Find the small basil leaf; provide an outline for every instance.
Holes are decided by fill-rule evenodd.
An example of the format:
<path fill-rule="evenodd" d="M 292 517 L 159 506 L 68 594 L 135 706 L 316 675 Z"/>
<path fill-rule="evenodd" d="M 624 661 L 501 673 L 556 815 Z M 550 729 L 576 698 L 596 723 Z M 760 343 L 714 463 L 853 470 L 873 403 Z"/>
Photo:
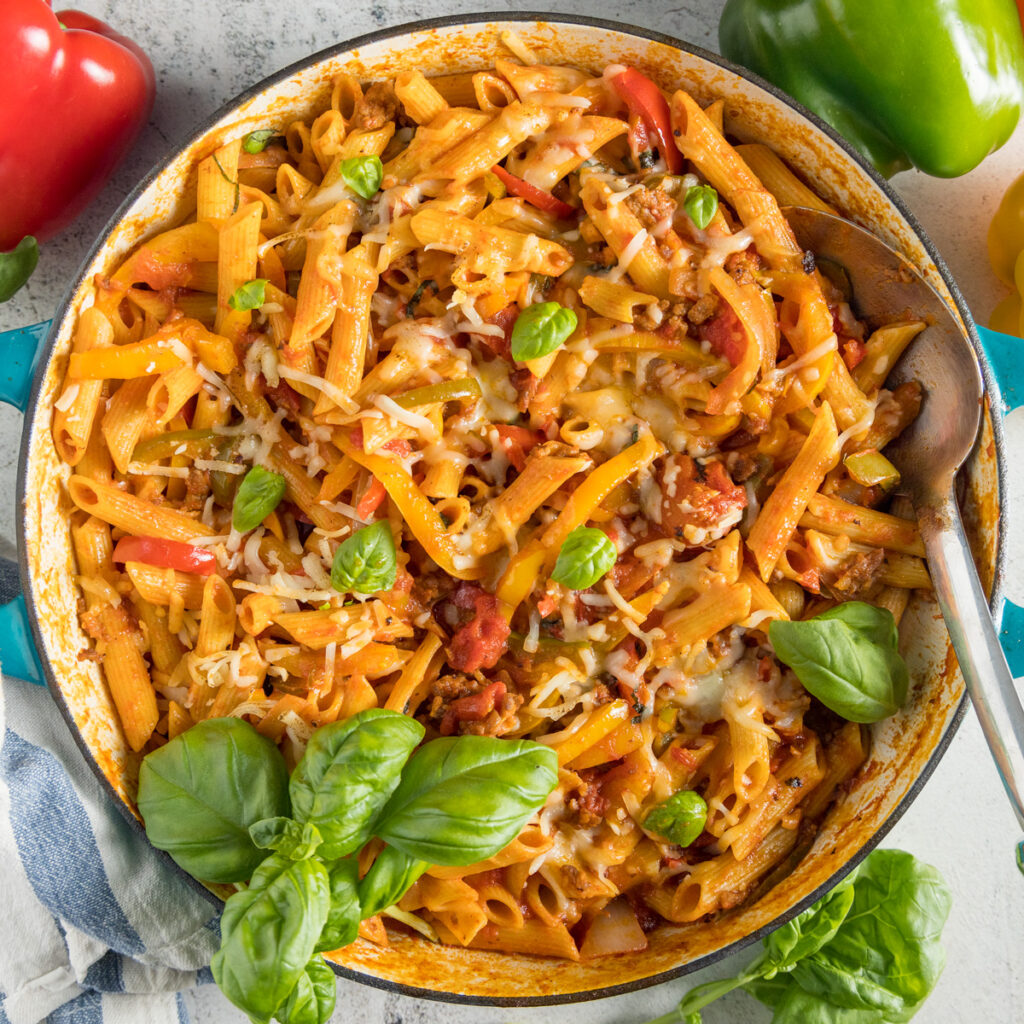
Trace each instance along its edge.
<path fill-rule="evenodd" d="M 140 770 L 138 804 L 151 844 L 169 853 L 178 865 L 195 877 L 208 882 L 229 883 L 248 879 L 267 855 L 252 842 L 248 828 L 260 820 L 289 814 L 288 771 L 277 746 L 239 718 L 203 720 L 145 757 Z"/>
<path fill-rule="evenodd" d="M 439 865 L 466 865 L 491 857 L 516 837 L 532 814 L 538 811 L 557 782 L 557 756 L 552 748 L 528 741 L 466 735 L 461 737 L 437 739 L 420 748 L 409 761 L 400 782 L 374 828 L 375 834 L 410 857 Z"/>
<path fill-rule="evenodd" d="M 251 154 L 256 154 L 264 150 L 271 140 L 281 134 L 275 129 L 260 129 L 246 135 L 243 141 L 242 147 L 245 152 Z"/>
<path fill-rule="evenodd" d="M 561 546 L 551 577 L 554 581 L 574 590 L 582 590 L 592 586 L 606 574 L 615 563 L 617 556 L 615 546 L 607 534 L 596 528 L 580 526 L 571 532 Z"/>
<path fill-rule="evenodd" d="M 562 306 L 556 301 L 530 305 L 518 315 L 511 334 L 510 347 L 512 358 L 518 361 L 527 361 L 540 358 L 558 349 L 575 331 L 578 321 L 576 313 L 571 309 Z"/>
<path fill-rule="evenodd" d="M 667 839 L 671 842 L 682 847 L 686 847 L 693 843 L 703 831 L 707 820 L 708 808 L 705 800 L 697 793 L 688 789 L 676 793 L 650 810 L 642 824 L 645 829 Z"/>
<path fill-rule="evenodd" d="M 848 913 L 831 940 L 795 965 L 789 977 L 805 992 L 829 1004 L 849 1010 L 874 1012 L 879 1020 L 908 1021 L 934 988 L 946 960 L 941 943 L 942 929 L 951 908 L 951 894 L 936 869 L 899 850 L 875 850 L 857 870 L 853 882 L 854 898 Z"/>
<path fill-rule="evenodd" d="M 906 700 L 908 685 L 907 668 L 897 649 L 897 632 L 891 612 L 860 602 L 847 602 L 815 618 L 804 621 L 774 621 L 769 628 L 769 638 L 778 657 L 793 670 L 805 688 L 826 706 L 848 720 L 860 723 L 872 723 L 895 714 Z"/>
<path fill-rule="evenodd" d="M 694 185 L 688 189 L 683 201 L 683 206 L 685 211 L 696 226 L 702 230 L 706 229 L 716 214 L 718 207 L 718 194 L 713 187 L 706 185 Z"/>
<path fill-rule="evenodd" d="M 349 592 L 369 594 L 390 589 L 394 586 L 397 574 L 397 554 L 391 529 L 387 520 L 380 520 L 360 529 L 340 544 L 335 553 L 332 565 L 331 578 L 332 587 L 340 592 Z"/>
<path fill-rule="evenodd" d="M 286 482 L 284 476 L 260 466 L 255 466 L 247 472 L 237 490 L 233 504 L 232 523 L 234 529 L 241 533 L 249 532 L 259 526 L 281 501 L 286 491 Z"/>
<path fill-rule="evenodd" d="M 323 839 L 320 855 L 329 861 L 346 855 L 361 847 L 370 836 L 374 820 L 398 785 L 403 766 L 424 735 L 424 727 L 407 715 L 372 707 L 342 721 L 329 724 L 314 733 L 291 778 L 290 789 L 293 816 L 297 822 L 309 822 L 315 825 Z"/>
<path fill-rule="evenodd" d="M 368 918 L 397 903 L 413 884 L 430 866 L 427 862 L 411 857 L 391 846 L 385 846 L 363 879 L 359 883 L 358 892 L 362 918 Z"/>
<path fill-rule="evenodd" d="M 301 824 L 287 817 L 275 817 L 261 820 L 250 826 L 249 831 L 253 843 L 261 849 L 276 851 L 293 860 L 305 859 L 313 855 L 321 844 L 322 839 L 316 827 L 309 823 Z"/>
<path fill-rule="evenodd" d="M 29 234 L 23 238 L 13 250 L 0 254 L 0 303 L 8 301 L 28 280 L 37 266 L 39 255 L 37 240 Z"/>
<path fill-rule="evenodd" d="M 228 299 L 228 304 L 231 309 L 238 311 L 248 311 L 258 308 L 264 304 L 267 279 L 253 279 L 239 286 Z"/>
<path fill-rule="evenodd" d="M 293 861 L 279 854 L 272 854 L 254 873 L 248 889 L 233 894 L 226 902 L 221 920 L 221 945 L 211 962 L 213 976 L 226 997 L 256 1021 L 266 1022 L 290 995 L 313 955 L 314 948 L 328 915 L 330 897 L 327 869 L 316 859 Z"/>
<path fill-rule="evenodd" d="M 281 1024 L 326 1024 L 333 1013 L 336 1001 L 336 979 L 333 971 L 320 956 L 315 956 L 306 966 L 292 992 L 274 1015 Z"/>
<path fill-rule="evenodd" d="M 358 883 L 358 863 L 355 857 L 348 857 L 337 861 L 329 866 L 329 881 L 331 905 L 327 920 L 316 945 L 316 952 L 332 951 L 350 945 L 357 937 L 359 924 L 362 917 L 357 889 Z"/>
<path fill-rule="evenodd" d="M 349 188 L 364 199 L 370 199 L 379 190 L 383 177 L 383 166 L 379 156 L 375 155 L 353 157 L 343 160 L 340 165 L 340 174 L 342 179 Z"/>

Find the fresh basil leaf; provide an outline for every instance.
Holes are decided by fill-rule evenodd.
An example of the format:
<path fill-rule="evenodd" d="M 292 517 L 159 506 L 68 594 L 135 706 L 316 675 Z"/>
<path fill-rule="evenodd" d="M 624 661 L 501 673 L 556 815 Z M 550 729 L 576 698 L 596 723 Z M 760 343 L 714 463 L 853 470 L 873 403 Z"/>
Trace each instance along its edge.
<path fill-rule="evenodd" d="M 284 496 L 286 489 L 286 482 L 284 476 L 260 466 L 253 466 L 245 475 L 235 494 L 232 516 L 232 525 L 239 533 L 245 533 L 255 529 L 274 511 Z"/>
<path fill-rule="evenodd" d="M 346 857 L 329 865 L 330 908 L 327 920 L 315 947 L 317 952 L 333 951 L 351 944 L 357 937 L 359 924 L 362 917 L 357 889 L 358 883 L 358 863 L 356 857 Z"/>
<path fill-rule="evenodd" d="M 256 154 L 263 151 L 272 139 L 281 134 L 275 129 L 262 129 L 254 131 L 245 136 L 242 145 L 243 150 L 247 153 L 252 154 Z"/>
<path fill-rule="evenodd" d="M 397 576 L 397 554 L 389 522 L 383 519 L 360 529 L 340 544 L 335 553 L 332 565 L 331 578 L 332 587 L 340 592 L 349 592 L 369 594 L 392 589 Z"/>
<path fill-rule="evenodd" d="M 39 255 L 37 240 L 29 234 L 23 238 L 12 251 L 0 254 L 0 303 L 8 301 L 28 280 L 37 266 Z"/>
<path fill-rule="evenodd" d="M 773 621 L 769 628 L 769 638 L 777 656 L 794 671 L 805 688 L 826 706 L 848 720 L 860 723 L 872 723 L 895 714 L 907 699 L 908 670 L 897 649 L 897 634 L 894 619 L 889 611 L 859 602 L 847 602 L 807 621 Z"/>
<path fill-rule="evenodd" d="M 518 315 L 511 334 L 510 347 L 512 358 L 517 361 L 527 361 L 540 358 L 558 349 L 575 331 L 578 321 L 576 312 L 553 301 L 528 306 Z"/>
<path fill-rule="evenodd" d="M 264 304 L 267 279 L 253 279 L 239 286 L 228 299 L 228 304 L 231 309 L 238 311 L 249 311 L 258 308 Z"/>
<path fill-rule="evenodd" d="M 772 1024 L 894 1024 L 909 1021 L 936 984 L 944 961 L 940 935 L 951 905 L 950 893 L 935 869 L 898 850 L 876 850 L 848 877 L 812 907 L 765 939 L 765 951 L 737 977 L 708 983 L 686 992 L 676 1011 L 650 1024 L 662 1024 L 685 1017 L 699 1024 L 701 1008 L 738 986 L 773 1009 Z"/>
<path fill-rule="evenodd" d="M 289 786 L 294 820 L 315 825 L 324 841 L 318 854 L 329 861 L 359 849 L 370 837 L 374 821 L 398 785 L 403 766 L 424 735 L 424 726 L 409 717 L 387 709 L 371 708 L 342 721 L 332 723 L 314 732 L 293 774 Z"/>
<path fill-rule="evenodd" d="M 313 855 L 321 844 L 322 839 L 316 827 L 309 823 L 301 824 L 287 817 L 275 817 L 261 820 L 250 826 L 249 833 L 254 844 L 261 849 L 276 851 L 294 860 L 305 859 Z"/>
<path fill-rule="evenodd" d="M 397 903 L 413 884 L 431 866 L 427 862 L 411 857 L 392 846 L 385 846 L 359 884 L 358 892 L 362 918 L 368 918 Z"/>
<path fill-rule="evenodd" d="M 138 803 L 151 844 L 169 853 L 177 864 L 194 877 L 209 882 L 227 883 L 247 880 L 267 855 L 253 843 L 248 830 L 257 821 L 289 814 L 288 773 L 284 760 L 275 745 L 240 718 L 204 720 L 144 757 L 140 771 Z"/>
<path fill-rule="evenodd" d="M 813 954 L 797 962 L 789 976 L 805 992 L 840 1008 L 877 1013 L 879 1021 L 908 1021 L 930 993 L 939 978 L 945 959 L 941 943 L 942 929 L 951 908 L 951 894 L 936 869 L 899 850 L 874 850 L 854 874 L 852 906 L 832 939 Z"/>
<path fill-rule="evenodd" d="M 673 843 L 682 847 L 686 847 L 693 843 L 703 831 L 707 820 L 708 811 L 707 802 L 697 793 L 690 790 L 683 790 L 676 793 L 650 810 L 642 824 L 645 829 L 663 837 Z"/>
<path fill-rule="evenodd" d="M 382 812 L 373 833 L 412 858 L 439 865 L 466 865 L 491 857 L 516 837 L 532 814 L 538 811 L 557 782 L 557 756 L 552 748 L 528 741 L 467 735 L 433 740 L 416 751 L 404 770 L 401 781 Z"/>
<path fill-rule="evenodd" d="M 330 897 L 326 867 L 316 859 L 294 861 L 280 854 L 272 854 L 255 872 L 248 888 L 232 895 L 226 902 L 221 920 L 221 945 L 211 962 L 213 976 L 226 997 L 254 1020 L 264 1024 L 288 998 L 313 955 L 314 948 L 328 915 Z"/>
<path fill-rule="evenodd" d="M 581 526 L 574 529 L 562 544 L 551 574 L 553 580 L 573 590 L 582 590 L 591 587 L 607 573 L 615 563 L 617 556 L 615 546 L 607 534 L 597 528 Z"/>
<path fill-rule="evenodd" d="M 770 980 L 777 972 L 787 972 L 800 960 L 815 953 L 833 939 L 849 912 L 854 898 L 854 875 L 849 875 L 836 887 L 805 911 L 765 938 L 765 949 L 771 966 L 764 976 Z"/>
<path fill-rule="evenodd" d="M 353 157 L 342 160 L 339 168 L 341 177 L 345 184 L 358 195 L 365 199 L 370 199 L 379 191 L 383 176 L 383 165 L 379 156 L 375 155 Z"/>
<path fill-rule="evenodd" d="M 326 1024 L 333 1013 L 336 1001 L 336 979 L 334 973 L 321 956 L 314 956 L 306 966 L 292 992 L 274 1015 L 281 1024 Z"/>
<path fill-rule="evenodd" d="M 706 229 L 716 214 L 718 207 L 718 194 L 713 187 L 706 185 L 694 185 L 688 189 L 683 201 L 683 206 L 685 211 L 696 226 L 702 230 Z"/>

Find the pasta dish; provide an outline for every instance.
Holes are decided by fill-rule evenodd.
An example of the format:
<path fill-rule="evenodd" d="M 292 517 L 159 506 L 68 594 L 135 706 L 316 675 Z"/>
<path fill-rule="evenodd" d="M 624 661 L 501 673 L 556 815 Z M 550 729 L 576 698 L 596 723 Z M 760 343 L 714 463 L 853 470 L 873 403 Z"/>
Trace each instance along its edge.
<path fill-rule="evenodd" d="M 897 623 L 913 589 L 930 587 L 917 527 L 882 449 L 916 417 L 922 394 L 916 381 L 886 388 L 887 374 L 924 323 L 908 319 L 870 331 L 855 318 L 843 272 L 800 250 L 780 207 L 830 208 L 767 146 L 729 141 L 720 100 L 703 109 L 686 91 L 665 92 L 630 66 L 588 70 L 540 64 L 513 36 L 502 36 L 509 53 L 481 72 L 430 78 L 417 71 L 370 84 L 339 74 L 327 108 L 309 121 L 241 128 L 198 162 L 192 218 L 144 243 L 96 287 L 79 320 L 51 431 L 67 466 L 82 626 L 93 642 L 79 657 L 99 662 L 132 751 L 151 752 L 207 718 L 242 718 L 275 743 L 293 767 L 316 729 L 378 706 L 418 719 L 430 737 L 468 734 L 535 741 L 557 752 L 558 786 L 514 841 L 482 864 L 430 867 L 385 915 L 439 942 L 576 959 L 642 949 L 658 924 L 692 922 L 737 906 L 806 850 L 827 809 L 867 757 L 867 729 L 810 693 L 768 638 L 773 624 L 805 622 L 852 601 L 888 610 Z M 388 942 L 379 914 L 359 926 L 365 939 Z"/>

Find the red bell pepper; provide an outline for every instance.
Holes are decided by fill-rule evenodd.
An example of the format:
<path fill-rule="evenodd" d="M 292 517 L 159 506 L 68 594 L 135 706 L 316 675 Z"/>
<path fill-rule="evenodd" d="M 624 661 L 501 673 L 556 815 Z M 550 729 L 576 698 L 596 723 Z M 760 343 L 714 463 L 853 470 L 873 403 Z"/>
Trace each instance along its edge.
<path fill-rule="evenodd" d="M 569 219 L 575 215 L 576 209 L 548 192 L 507 171 L 498 164 L 491 169 L 503 184 L 509 193 L 522 198 L 535 207 L 554 216 L 559 219 Z"/>
<path fill-rule="evenodd" d="M 669 106 L 657 85 L 634 69 L 628 67 L 611 77 L 610 82 L 631 113 L 643 121 L 670 173 L 681 174 L 684 164 L 682 155 L 675 144 L 672 132 Z"/>
<path fill-rule="evenodd" d="M 212 552 L 186 543 L 160 538 L 140 536 L 124 536 L 118 540 L 113 552 L 112 560 L 119 563 L 136 561 L 184 572 L 206 575 L 212 574 L 217 569 L 217 559 Z"/>
<path fill-rule="evenodd" d="M 52 12 L 48 0 L 1 0 L 0 5 L 0 235 L 0 251 L 10 250 L 29 234 L 42 241 L 53 236 L 72 221 L 92 199 L 127 152 L 148 117 L 155 96 L 155 76 L 149 59 L 135 43 L 121 36 L 99 20 L 78 11 Z"/>

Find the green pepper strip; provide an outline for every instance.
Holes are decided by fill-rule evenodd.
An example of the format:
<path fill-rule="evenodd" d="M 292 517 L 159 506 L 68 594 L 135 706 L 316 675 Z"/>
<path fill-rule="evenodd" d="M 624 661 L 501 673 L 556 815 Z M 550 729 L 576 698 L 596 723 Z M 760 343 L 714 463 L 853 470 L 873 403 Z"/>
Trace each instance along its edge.
<path fill-rule="evenodd" d="M 214 454 L 222 437 L 210 429 L 176 431 L 163 434 L 138 442 L 133 452 L 133 462 L 149 463 L 180 454 L 187 455 L 191 458 L 208 457 Z"/>
<path fill-rule="evenodd" d="M 470 378 L 448 380 L 435 384 L 415 389 L 392 397 L 396 404 L 406 409 L 442 402 L 454 401 L 481 397 L 482 392 L 477 381 Z"/>

